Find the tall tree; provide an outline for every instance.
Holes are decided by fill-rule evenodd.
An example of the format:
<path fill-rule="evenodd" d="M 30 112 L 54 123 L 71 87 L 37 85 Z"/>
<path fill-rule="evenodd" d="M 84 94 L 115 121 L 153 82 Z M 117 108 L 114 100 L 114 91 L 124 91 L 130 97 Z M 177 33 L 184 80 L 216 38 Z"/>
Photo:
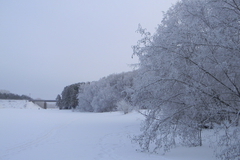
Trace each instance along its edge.
<path fill-rule="evenodd" d="M 80 86 L 84 86 L 85 84 L 83 81 L 82 83 L 78 83 L 74 84 L 64 87 L 64 88 L 61 94 L 61 98 L 59 104 L 59 108 L 62 109 L 75 109 L 78 105 L 78 101 L 77 97 L 79 92 L 79 88 Z"/>
<path fill-rule="evenodd" d="M 56 107 L 57 105 L 60 109 L 62 105 L 61 104 L 61 96 L 58 94 L 56 98 Z"/>
<path fill-rule="evenodd" d="M 218 130 L 223 130 L 226 132 L 218 132 L 220 137 L 218 143 L 222 145 L 222 148 L 218 148 L 218 157 L 225 159 L 240 159 L 240 153 L 239 121 L 240 111 L 240 51 L 240 8 L 240 1 L 232 0 L 182 0 L 169 9 L 160 25 L 153 36 L 140 26 L 138 30 L 143 37 L 136 46 L 133 46 L 134 54 L 138 56 L 140 60 L 139 76 L 135 80 L 135 85 L 136 91 L 133 97 L 135 104 L 149 109 L 146 118 L 145 124 L 142 129 L 143 133 L 135 138 L 143 150 L 157 150 L 161 148 L 166 152 L 176 145 L 176 138 L 180 136 L 181 144 L 191 146 L 195 146 L 202 145 L 201 136 L 202 129 L 207 126 L 214 124 L 214 128 Z"/>

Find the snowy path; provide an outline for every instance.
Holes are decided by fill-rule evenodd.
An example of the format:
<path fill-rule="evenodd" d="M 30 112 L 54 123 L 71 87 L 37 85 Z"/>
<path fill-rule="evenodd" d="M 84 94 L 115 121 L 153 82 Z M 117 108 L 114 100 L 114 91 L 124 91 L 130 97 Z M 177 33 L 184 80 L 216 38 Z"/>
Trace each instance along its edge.
<path fill-rule="evenodd" d="M 126 115 L 117 112 L 111 113 L 81 113 L 77 112 L 53 110 L 7 109 L 0 109 L 0 160 L 129 160 L 165 160 L 180 159 L 178 154 L 166 156 L 143 153 L 136 151 L 137 145 L 131 143 L 129 136 L 139 133 L 139 125 L 142 118 L 141 114 L 133 113 Z M 208 154 L 204 148 L 201 152 L 199 152 L 200 157 L 194 159 L 201 159 L 201 153 Z M 187 160 L 188 158 L 192 160 L 192 156 L 183 159 Z"/>

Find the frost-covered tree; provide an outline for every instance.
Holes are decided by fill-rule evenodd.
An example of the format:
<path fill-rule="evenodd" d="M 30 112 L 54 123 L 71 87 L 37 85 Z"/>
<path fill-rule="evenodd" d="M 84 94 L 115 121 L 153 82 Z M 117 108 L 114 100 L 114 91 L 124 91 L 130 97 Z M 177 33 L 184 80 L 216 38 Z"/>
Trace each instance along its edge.
<path fill-rule="evenodd" d="M 90 82 L 92 83 L 87 83 L 87 84 L 80 88 L 79 93 L 77 99 L 78 97 L 78 107 L 77 105 L 76 109 L 83 112 L 85 111 L 86 112 L 93 112 L 93 108 L 91 104 L 93 98 L 97 89 L 97 85 L 96 87 L 95 82 Z"/>
<path fill-rule="evenodd" d="M 128 73 L 114 74 L 110 75 L 106 77 L 102 78 L 98 81 L 92 82 L 89 85 L 85 86 L 81 92 L 79 92 L 78 98 L 79 104 L 77 108 L 78 110 L 82 111 L 99 112 L 103 112 L 116 111 L 117 109 L 117 102 L 118 102 L 123 99 L 129 102 L 130 102 L 131 92 L 132 92 L 131 88 L 133 85 L 133 80 L 135 73 L 136 72 L 126 72 Z"/>
<path fill-rule="evenodd" d="M 203 128 L 212 127 L 218 131 L 222 131 L 218 143 L 222 145 L 218 150 L 218 157 L 225 159 L 240 159 L 240 153 L 239 125 L 240 107 L 240 43 L 240 0 L 182 0 L 169 9 L 162 22 L 158 27 L 155 34 L 153 36 L 140 26 L 138 30 L 143 37 L 133 49 L 135 55 L 139 56 L 140 62 L 139 74 L 134 83 L 136 91 L 133 97 L 135 104 L 149 109 L 142 129 L 143 133 L 135 138 L 143 150 L 152 150 L 156 151 L 161 148 L 165 151 L 169 150 L 177 144 L 176 137 L 180 144 L 190 146 L 201 146 L 202 142 L 201 133 Z"/>

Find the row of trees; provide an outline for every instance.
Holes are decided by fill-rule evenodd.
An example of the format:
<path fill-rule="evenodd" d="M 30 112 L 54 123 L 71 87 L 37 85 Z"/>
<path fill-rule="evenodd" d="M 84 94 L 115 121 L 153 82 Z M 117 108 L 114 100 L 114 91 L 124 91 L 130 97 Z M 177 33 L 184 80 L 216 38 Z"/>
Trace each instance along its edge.
<path fill-rule="evenodd" d="M 20 95 L 11 93 L 1 93 L 0 91 L 0 99 L 7 99 L 22 100 L 32 100 L 32 98 L 28 96 L 24 95 Z"/>
<path fill-rule="evenodd" d="M 61 109 L 72 109 L 80 111 L 89 112 L 108 112 L 112 111 L 121 110 L 127 113 L 131 108 L 131 96 L 133 93 L 133 79 L 136 74 L 136 70 L 131 72 L 124 73 L 118 74 L 113 74 L 106 77 L 102 78 L 98 81 L 83 83 L 85 82 L 73 84 L 65 87 L 60 95 L 58 95 L 56 99 L 57 101 L 56 105 Z"/>
<path fill-rule="evenodd" d="M 239 123 L 240 117 L 240 14 L 240 0 L 182 0 L 169 9 L 162 22 L 158 27 L 155 34 L 152 35 L 140 26 L 138 30 L 143 37 L 136 46 L 133 46 L 134 54 L 138 56 L 140 61 L 140 66 L 137 77 L 134 82 L 135 91 L 132 98 L 135 105 L 147 107 L 149 111 L 146 115 L 146 119 L 142 128 L 142 134 L 135 137 L 135 141 L 141 146 L 144 151 L 159 151 L 160 148 L 167 152 L 178 144 L 189 146 L 202 146 L 202 138 L 201 136 L 203 128 L 214 128 L 215 132 L 218 137 L 215 145 L 218 146 L 216 152 L 218 158 L 232 160 L 240 158 L 240 127 Z"/>
<path fill-rule="evenodd" d="M 97 112 L 106 112 L 115 111 L 119 109 L 124 109 L 122 108 L 121 108 L 123 103 L 128 104 L 130 107 L 131 101 L 130 99 L 133 92 L 132 88 L 133 84 L 133 78 L 136 73 L 136 72 L 132 71 L 134 72 L 130 72 L 118 74 L 113 74 L 103 78 L 98 81 L 92 82 L 85 86 L 79 90 L 78 99 L 78 103 L 79 103 L 76 109 L 80 111 Z M 120 102 L 120 101 L 125 101 L 121 103 Z M 125 110 L 126 111 L 127 107 Z"/>

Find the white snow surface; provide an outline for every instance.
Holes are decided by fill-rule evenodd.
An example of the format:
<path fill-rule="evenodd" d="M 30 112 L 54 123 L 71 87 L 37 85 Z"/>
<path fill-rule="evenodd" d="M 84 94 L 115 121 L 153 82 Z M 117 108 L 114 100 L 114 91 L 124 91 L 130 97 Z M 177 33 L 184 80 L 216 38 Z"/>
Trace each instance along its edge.
<path fill-rule="evenodd" d="M 152 154 L 140 152 L 137 144 L 131 143 L 131 136 L 136 135 L 140 133 L 139 129 L 141 121 L 145 118 L 141 114 L 134 112 L 125 115 L 121 112 L 103 113 L 89 113 L 73 112 L 69 110 L 47 109 L 48 110 L 41 109 L 30 102 L 17 101 L 13 102 L 5 101 L 0 100 L 0 160 L 204 160 L 215 160 L 212 150 L 206 145 L 202 147 L 188 148 L 179 147 L 164 155 L 160 154 Z M 13 106 L 6 106 L 10 104 Z"/>
<path fill-rule="evenodd" d="M 41 109 L 41 107 L 33 103 L 28 101 L 29 100 L 0 100 L 0 109 L 3 108 L 11 108 L 26 109 Z"/>

